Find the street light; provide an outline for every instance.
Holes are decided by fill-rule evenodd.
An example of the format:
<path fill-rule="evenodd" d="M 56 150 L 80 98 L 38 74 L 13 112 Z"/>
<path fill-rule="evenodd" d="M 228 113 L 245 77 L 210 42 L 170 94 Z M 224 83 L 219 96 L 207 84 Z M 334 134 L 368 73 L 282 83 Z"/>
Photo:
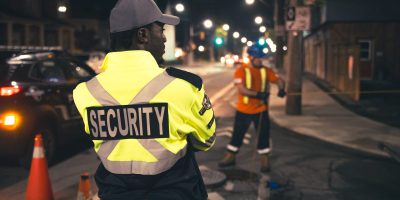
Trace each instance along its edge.
<path fill-rule="evenodd" d="M 228 24 L 224 24 L 222 27 L 224 31 L 228 31 L 230 28 L 230 26 Z"/>
<path fill-rule="evenodd" d="M 247 41 L 247 46 L 249 46 L 249 47 L 253 45 L 253 42 L 251 41 Z"/>
<path fill-rule="evenodd" d="M 258 16 L 256 17 L 255 18 L 255 23 L 257 24 L 261 24 L 263 20 L 262 17 Z"/>
<path fill-rule="evenodd" d="M 268 48 L 263 48 L 263 53 L 266 54 L 269 52 Z"/>
<path fill-rule="evenodd" d="M 247 42 L 247 38 L 246 37 L 242 37 L 241 40 L 242 43 L 246 43 Z"/>
<path fill-rule="evenodd" d="M 266 41 L 266 43 L 270 46 L 274 45 L 274 43 L 271 38 L 267 38 Z"/>
<path fill-rule="evenodd" d="M 248 5 L 252 5 L 253 4 L 255 0 L 245 0 L 246 4 Z"/>
<path fill-rule="evenodd" d="M 276 45 L 274 44 L 270 46 L 271 50 L 271 52 L 274 52 L 272 53 L 276 52 Z"/>
<path fill-rule="evenodd" d="M 63 13 L 65 13 L 67 11 L 67 7 L 65 6 L 59 6 L 58 8 L 58 12 Z"/>
<path fill-rule="evenodd" d="M 203 24 L 205 28 L 210 29 L 213 25 L 212 21 L 209 19 L 205 19 L 207 20 L 204 20 Z"/>
<path fill-rule="evenodd" d="M 184 9 L 185 9 L 183 4 L 179 3 L 177 4 L 176 4 L 175 8 L 177 12 L 181 12 L 180 13 L 184 11 Z"/>
<path fill-rule="evenodd" d="M 239 38 L 240 36 L 239 32 L 234 32 L 233 35 L 234 38 Z"/>
<path fill-rule="evenodd" d="M 200 52 L 204 52 L 205 49 L 204 46 L 200 45 L 198 48 L 199 53 Z"/>
<path fill-rule="evenodd" d="M 264 26 L 260 26 L 259 31 L 262 33 L 266 32 L 266 27 Z"/>

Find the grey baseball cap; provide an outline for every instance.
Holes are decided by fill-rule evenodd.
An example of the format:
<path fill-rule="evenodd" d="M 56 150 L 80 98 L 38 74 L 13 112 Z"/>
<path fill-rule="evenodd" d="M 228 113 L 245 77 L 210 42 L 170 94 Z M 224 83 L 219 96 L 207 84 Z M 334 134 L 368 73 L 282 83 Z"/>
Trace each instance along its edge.
<path fill-rule="evenodd" d="M 143 26 L 157 21 L 166 24 L 173 25 L 177 25 L 180 21 L 179 17 L 171 15 L 163 14 L 158 7 L 156 3 L 152 0 L 119 0 L 115 6 L 112 10 L 110 16 L 110 32 L 112 33 L 130 30 L 134 28 L 142 27 Z"/>

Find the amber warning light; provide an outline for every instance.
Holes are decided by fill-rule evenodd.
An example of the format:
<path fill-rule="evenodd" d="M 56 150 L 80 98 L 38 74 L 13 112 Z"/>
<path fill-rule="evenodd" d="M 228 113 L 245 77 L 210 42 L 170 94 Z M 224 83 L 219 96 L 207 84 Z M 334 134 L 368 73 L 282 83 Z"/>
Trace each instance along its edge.
<path fill-rule="evenodd" d="M 20 122 L 20 117 L 15 113 L 7 113 L 3 115 L 0 115 L 0 126 L 1 128 L 10 129 L 15 129 L 18 125 Z"/>

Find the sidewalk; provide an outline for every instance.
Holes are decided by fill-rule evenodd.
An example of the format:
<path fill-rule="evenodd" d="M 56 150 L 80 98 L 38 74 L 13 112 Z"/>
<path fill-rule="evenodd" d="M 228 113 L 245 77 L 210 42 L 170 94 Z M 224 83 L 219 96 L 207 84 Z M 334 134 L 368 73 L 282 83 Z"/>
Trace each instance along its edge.
<path fill-rule="evenodd" d="M 378 148 L 378 143 L 383 142 L 395 145 L 400 144 L 400 129 L 377 122 L 356 114 L 344 108 L 327 94 L 308 79 L 303 79 L 302 95 L 302 114 L 297 116 L 293 115 L 287 115 L 285 112 L 286 99 L 279 98 L 274 95 L 270 95 L 270 116 L 273 121 L 279 125 L 300 134 L 316 138 L 328 142 L 380 156 L 387 156 L 387 154 Z M 271 94 L 277 93 L 276 87 L 271 87 Z"/>

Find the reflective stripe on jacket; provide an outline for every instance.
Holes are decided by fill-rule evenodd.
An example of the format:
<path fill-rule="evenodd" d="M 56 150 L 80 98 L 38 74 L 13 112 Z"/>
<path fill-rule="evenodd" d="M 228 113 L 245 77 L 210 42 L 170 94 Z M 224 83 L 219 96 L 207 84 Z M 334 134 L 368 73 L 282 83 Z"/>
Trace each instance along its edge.
<path fill-rule="evenodd" d="M 186 81 L 172 76 L 158 66 L 151 54 L 145 51 L 128 51 L 124 52 L 114 52 L 108 54 L 103 65 L 107 70 L 86 83 L 79 84 L 74 91 L 74 101 L 83 118 L 85 125 L 85 131 L 89 133 L 86 107 L 94 107 L 124 105 L 129 105 L 141 103 L 168 103 L 169 138 L 141 139 L 99 140 L 93 140 L 95 149 L 106 169 L 113 173 L 120 174 L 135 174 L 152 175 L 161 173 L 169 169 L 182 157 L 186 154 L 188 136 L 194 147 L 200 150 L 208 150 L 215 142 L 215 121 L 212 109 L 204 109 L 204 100 L 206 96 L 203 87 L 197 88 Z M 205 110 L 201 115 L 200 110 Z"/>

